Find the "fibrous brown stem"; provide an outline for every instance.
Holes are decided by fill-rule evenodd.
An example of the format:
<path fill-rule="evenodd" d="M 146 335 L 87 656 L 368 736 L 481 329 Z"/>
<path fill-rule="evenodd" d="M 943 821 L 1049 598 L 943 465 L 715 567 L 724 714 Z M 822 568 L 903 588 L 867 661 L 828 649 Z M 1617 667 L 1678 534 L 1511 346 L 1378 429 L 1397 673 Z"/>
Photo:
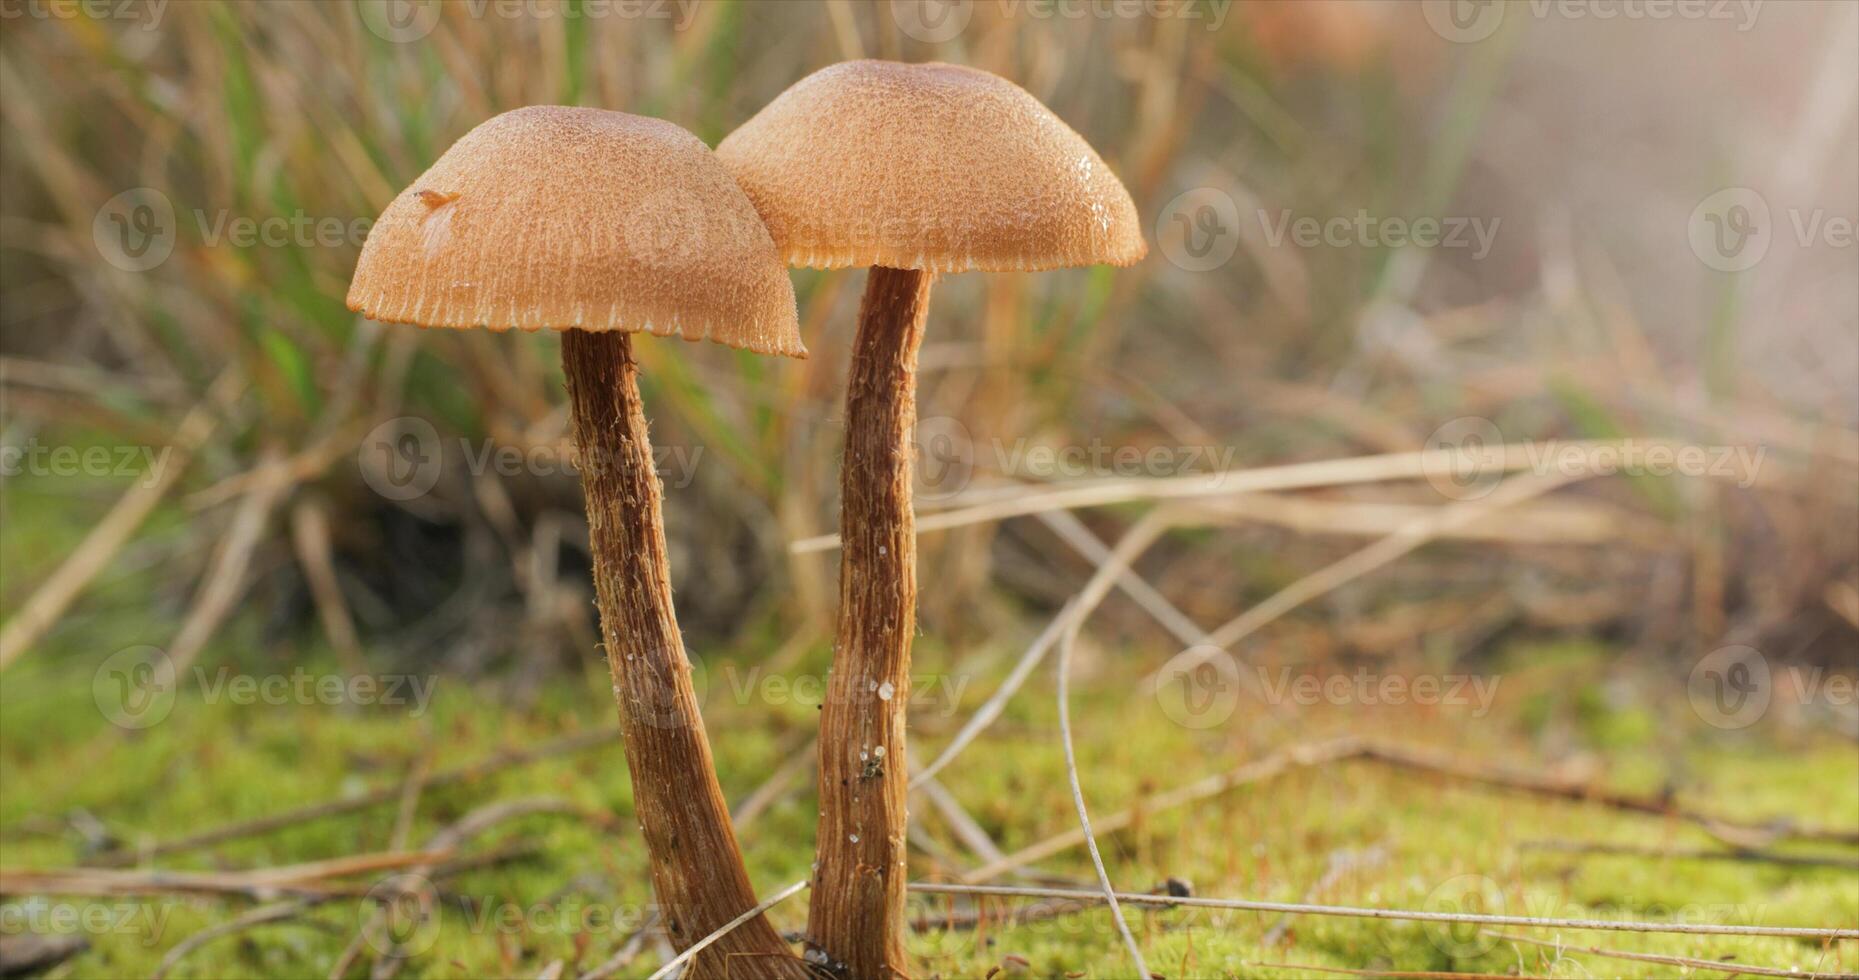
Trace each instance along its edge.
<path fill-rule="evenodd" d="M 646 843 L 655 888 L 672 944 L 682 950 L 757 904 L 715 773 L 673 607 L 661 516 L 661 496 L 636 381 L 637 370 L 627 333 L 568 330 L 562 336 L 562 353 L 575 426 L 590 533 L 598 608 L 633 788 L 634 806 Z M 764 917 L 757 916 L 702 952 L 693 964 L 692 976 L 805 978 L 809 973 Z"/>
<path fill-rule="evenodd" d="M 808 931 L 809 959 L 853 980 L 888 980 L 905 975 L 906 797 L 905 732 L 916 599 L 915 537 L 912 504 L 912 439 L 915 422 L 915 371 L 930 290 L 928 272 L 871 268 L 862 304 L 848 382 L 846 446 L 842 466 L 842 553 L 837 648 L 820 727 L 818 864 L 811 895 Z"/>

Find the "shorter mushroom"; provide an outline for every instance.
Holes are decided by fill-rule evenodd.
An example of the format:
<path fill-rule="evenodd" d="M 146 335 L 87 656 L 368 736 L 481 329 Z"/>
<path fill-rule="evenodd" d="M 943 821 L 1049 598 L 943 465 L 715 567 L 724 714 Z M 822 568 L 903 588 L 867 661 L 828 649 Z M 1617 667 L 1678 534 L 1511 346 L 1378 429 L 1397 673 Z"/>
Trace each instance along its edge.
<path fill-rule="evenodd" d="M 596 109 L 533 106 L 494 117 L 463 137 L 387 208 L 366 242 L 348 296 L 349 307 L 375 320 L 433 327 L 559 330 L 590 529 L 597 602 L 632 781 L 634 802 L 671 940 L 681 950 L 757 906 L 717 780 L 672 603 L 659 491 L 629 336 L 639 332 L 716 342 L 765 354 L 803 356 L 791 284 L 764 227 L 743 194 L 701 141 L 669 122 Z M 730 963 L 754 962 L 756 976 L 804 978 L 808 971 L 763 916 L 757 915 L 699 954 L 692 975 L 728 977 Z"/>

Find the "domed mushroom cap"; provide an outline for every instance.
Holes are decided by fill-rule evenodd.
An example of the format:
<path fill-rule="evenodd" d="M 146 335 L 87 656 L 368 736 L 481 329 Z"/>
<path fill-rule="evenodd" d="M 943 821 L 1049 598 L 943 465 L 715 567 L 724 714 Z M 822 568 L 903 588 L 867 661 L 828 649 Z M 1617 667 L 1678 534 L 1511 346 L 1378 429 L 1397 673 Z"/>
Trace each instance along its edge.
<path fill-rule="evenodd" d="M 792 264 L 824 268 L 875 265 L 942 272 L 1048 269 L 1101 263 L 1132 265 L 1146 253 L 1135 206 L 1124 187 L 1085 140 L 1018 85 L 984 71 L 953 65 L 857 61 L 828 66 L 795 84 L 720 144 L 717 154 L 752 199 L 785 257 Z"/>
<path fill-rule="evenodd" d="M 598 109 L 539 106 L 506 112 L 473 128 L 389 205 L 366 239 L 348 296 L 349 308 L 379 321 L 454 328 L 622 330 L 713 341 L 766 354 L 804 356 L 792 286 L 769 234 L 742 191 L 701 140 L 669 122 Z"/>

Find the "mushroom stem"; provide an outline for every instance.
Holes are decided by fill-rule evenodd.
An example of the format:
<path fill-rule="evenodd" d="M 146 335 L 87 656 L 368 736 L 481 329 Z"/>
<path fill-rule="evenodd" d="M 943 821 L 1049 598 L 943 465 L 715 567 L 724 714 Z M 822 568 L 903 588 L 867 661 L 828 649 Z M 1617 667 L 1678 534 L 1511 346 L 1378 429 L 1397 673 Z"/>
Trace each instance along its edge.
<path fill-rule="evenodd" d="M 637 367 L 627 332 L 570 330 L 562 333 L 562 357 L 570 397 L 589 524 L 597 602 L 633 789 L 634 809 L 645 840 L 654 885 L 672 943 L 680 951 L 757 905 L 715 772 L 673 606 L 661 515 L 661 496 L 637 384 Z M 693 963 L 692 977 L 727 977 L 729 962 L 754 962 L 757 975 L 804 978 L 807 970 L 763 916 L 756 916 L 705 950 Z"/>
<path fill-rule="evenodd" d="M 811 897 L 808 930 L 809 958 L 840 975 L 861 980 L 890 980 L 908 975 L 904 944 L 906 865 L 907 772 L 905 762 L 906 709 L 910 698 L 910 651 L 915 628 L 916 581 L 912 467 L 917 352 L 922 338 L 932 277 L 925 271 L 871 268 L 861 306 L 848 383 L 846 444 L 842 466 L 842 555 L 836 655 L 820 726 L 818 868 Z"/>

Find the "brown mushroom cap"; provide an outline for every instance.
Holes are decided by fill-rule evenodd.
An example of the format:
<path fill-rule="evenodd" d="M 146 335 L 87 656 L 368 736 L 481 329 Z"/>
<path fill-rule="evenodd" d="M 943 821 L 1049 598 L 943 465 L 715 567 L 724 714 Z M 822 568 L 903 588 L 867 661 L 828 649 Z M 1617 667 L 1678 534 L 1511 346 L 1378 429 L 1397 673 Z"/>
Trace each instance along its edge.
<path fill-rule="evenodd" d="M 767 354 L 804 355 L 791 283 L 766 229 L 741 190 L 701 140 L 670 122 L 599 109 L 537 106 L 507 112 L 482 123 L 459 140 L 387 208 L 366 239 L 347 299 L 349 307 L 375 320 L 450 328 L 619 330 L 701 339 Z"/>
<path fill-rule="evenodd" d="M 1132 265 L 1146 253 L 1136 210 L 1128 192 L 1085 140 L 1021 87 L 985 71 L 944 64 L 907 64 L 868 60 L 834 64 L 799 81 L 718 145 L 717 154 L 749 195 L 789 263 L 826 268 L 878 265 L 937 272 L 1035 270 L 1095 264 Z"/>

